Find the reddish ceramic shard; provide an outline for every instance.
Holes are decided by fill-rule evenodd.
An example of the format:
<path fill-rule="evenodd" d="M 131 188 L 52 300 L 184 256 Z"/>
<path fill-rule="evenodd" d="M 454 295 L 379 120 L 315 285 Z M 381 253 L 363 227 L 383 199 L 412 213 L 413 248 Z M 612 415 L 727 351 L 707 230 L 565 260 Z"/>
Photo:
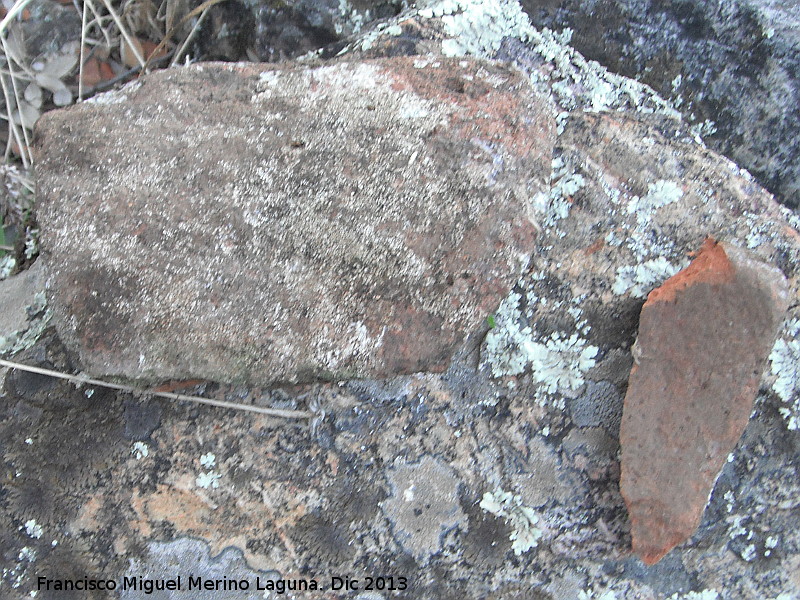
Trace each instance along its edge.
<path fill-rule="evenodd" d="M 758 260 L 749 252 L 708 238 L 692 263 L 650 294 L 641 312 L 635 364 L 631 371 L 621 426 L 621 489 L 630 515 L 633 551 L 649 566 L 657 562 L 674 547 L 689 538 L 697 528 L 717 476 L 740 437 L 749 418 L 765 362 L 788 304 L 787 283 L 781 271 Z"/>

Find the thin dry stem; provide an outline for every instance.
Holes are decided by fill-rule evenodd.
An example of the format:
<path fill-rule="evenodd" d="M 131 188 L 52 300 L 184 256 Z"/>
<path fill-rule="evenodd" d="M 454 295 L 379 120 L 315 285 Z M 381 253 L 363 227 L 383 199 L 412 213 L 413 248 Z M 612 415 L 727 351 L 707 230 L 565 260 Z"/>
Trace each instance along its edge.
<path fill-rule="evenodd" d="M 172 68 L 178 64 L 181 57 L 188 47 L 191 42 L 194 38 L 199 28 L 207 14 L 208 8 L 205 8 L 200 15 L 193 27 L 176 53 L 170 65 Z"/>
<path fill-rule="evenodd" d="M 25 169 L 29 168 L 31 163 L 26 155 L 27 145 L 27 135 L 23 128 L 23 135 L 20 137 L 19 128 L 13 118 L 11 107 L 11 99 L 5 77 L 0 76 L 0 85 L 2 88 L 7 114 L 6 116 L 9 128 L 10 135 L 8 140 L 4 158 L 7 161 L 11 151 L 12 140 L 17 144 Z M 7 59 L 7 63 L 9 70 L 9 77 L 12 83 L 15 99 L 20 98 L 16 92 L 15 78 L 11 67 L 11 61 L 7 52 L 5 37 L 0 29 L 0 41 Z"/>
<path fill-rule="evenodd" d="M 103 26 L 103 17 L 99 13 L 92 0 L 85 0 L 85 5 L 88 5 L 94 16 L 94 20 L 93 21 L 97 23 L 97 25 L 105 39 L 107 47 L 112 47 L 113 43 L 112 39 L 110 35 Z"/>
<path fill-rule="evenodd" d="M 0 359 L 0 366 L 11 368 L 66 380 L 76 384 L 98 386 L 130 393 L 143 393 L 162 398 L 178 401 L 185 401 L 229 409 L 256 413 L 274 417 L 289 419 L 312 419 L 317 416 L 310 411 L 276 409 L 209 399 L 195 396 L 141 389 L 126 385 L 113 383 L 85 377 L 80 375 L 73 375 L 61 372 Z"/>
<path fill-rule="evenodd" d="M 162 40 L 150 55 L 142 70 L 143 72 L 147 71 L 150 62 L 157 54 L 164 47 L 177 31 L 181 27 L 192 18 L 204 12 L 209 8 L 226 0 L 207 0 L 182 17 L 180 21 L 173 27 L 169 30 Z"/>
<path fill-rule="evenodd" d="M 80 49 L 79 69 L 78 78 L 78 102 L 83 101 L 83 79 L 85 58 L 86 40 L 86 36 L 88 25 L 87 21 L 88 3 L 84 1 L 82 12 L 81 42 Z"/>
<path fill-rule="evenodd" d="M 114 9 L 109 0 L 101 0 L 112 17 L 125 41 L 143 70 L 146 65 L 146 62 L 137 48 L 134 42 L 126 30 L 121 20 Z"/>
<path fill-rule="evenodd" d="M 23 135 L 24 144 L 20 143 L 19 135 L 16 130 L 16 123 L 14 122 L 13 115 L 9 114 L 9 121 L 13 126 L 15 131 L 15 135 L 24 167 L 29 168 L 33 161 L 30 141 L 27 130 L 23 123 L 20 128 Z M 5 37 L 0 29 L 0 40 L 2 40 L 3 49 L 7 59 L 7 64 L 17 109 L 20 113 L 21 120 L 22 120 L 21 95 L 19 92 L 17 84 L 17 77 L 13 70 L 12 64 L 14 61 L 10 59 L 7 50 L 7 46 Z M 6 107 L 10 107 L 6 98 Z"/>
<path fill-rule="evenodd" d="M 17 17 L 25 8 L 32 0 L 17 0 L 15 3 L 6 15 L 0 22 L 0 35 L 5 32 L 7 28 L 9 23 Z"/>

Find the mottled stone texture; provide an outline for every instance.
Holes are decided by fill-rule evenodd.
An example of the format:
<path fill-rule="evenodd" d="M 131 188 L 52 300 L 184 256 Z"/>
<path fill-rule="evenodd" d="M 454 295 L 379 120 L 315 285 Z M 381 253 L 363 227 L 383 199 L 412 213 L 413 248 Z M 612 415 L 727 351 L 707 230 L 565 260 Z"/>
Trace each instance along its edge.
<path fill-rule="evenodd" d="M 589 2 L 575 0 L 523 0 L 522 4 L 536 26 L 562 30 L 567 27 L 574 30 L 571 42 L 582 54 L 621 74 L 639 79 L 669 98 L 673 98 L 685 116 L 692 121 L 714 121 L 716 131 L 705 139 L 712 148 L 725 154 L 750 171 L 784 203 L 794 208 L 800 206 L 800 136 L 800 112 L 797 107 L 800 96 L 800 6 L 796 1 L 758 0 L 734 0 L 727 2 L 709 2 L 698 0 L 599 0 Z"/>
<path fill-rule="evenodd" d="M 454 349 L 494 310 L 526 264 L 536 230 L 526 201 L 547 185 L 554 133 L 549 114 L 516 70 L 493 63 L 470 60 L 401 58 L 286 69 L 272 65 L 203 65 L 149 75 L 123 92 L 44 116 L 36 137 L 42 255 L 49 269 L 60 335 L 91 373 L 147 380 L 200 378 L 255 383 L 314 381 L 444 369 Z"/>
<path fill-rule="evenodd" d="M 669 550 L 689 538 L 698 526 L 716 478 L 747 424 L 767 357 L 788 305 L 788 284 L 780 271 L 759 261 L 741 249 L 708 239 L 692 264 L 650 293 L 641 313 L 634 366 L 630 376 L 621 429 L 621 488 L 631 519 L 633 549 L 647 565 L 657 563 Z"/>

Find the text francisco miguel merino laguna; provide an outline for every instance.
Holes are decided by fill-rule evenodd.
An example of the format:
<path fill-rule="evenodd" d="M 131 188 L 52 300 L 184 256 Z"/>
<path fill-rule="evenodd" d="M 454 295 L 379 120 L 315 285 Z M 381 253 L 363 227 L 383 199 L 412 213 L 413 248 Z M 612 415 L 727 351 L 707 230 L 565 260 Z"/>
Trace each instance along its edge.
<path fill-rule="evenodd" d="M 179 576 L 167 579 L 151 579 L 138 576 L 124 577 L 120 580 L 90 578 L 86 577 L 73 579 L 51 579 L 40 575 L 37 579 L 37 589 L 55 591 L 131 590 L 143 592 L 147 594 L 162 590 L 181 591 L 205 590 L 214 591 L 232 591 L 263 590 L 274 591 L 280 594 L 290 591 L 313 591 L 322 589 L 320 582 L 315 578 L 277 579 L 256 577 L 239 579 L 224 577 L 220 579 L 213 579 L 190 575 L 186 577 Z M 407 578 L 402 576 L 368 577 L 357 579 L 347 576 L 333 576 L 329 578 L 331 591 L 375 590 L 400 591 L 407 589 Z"/>

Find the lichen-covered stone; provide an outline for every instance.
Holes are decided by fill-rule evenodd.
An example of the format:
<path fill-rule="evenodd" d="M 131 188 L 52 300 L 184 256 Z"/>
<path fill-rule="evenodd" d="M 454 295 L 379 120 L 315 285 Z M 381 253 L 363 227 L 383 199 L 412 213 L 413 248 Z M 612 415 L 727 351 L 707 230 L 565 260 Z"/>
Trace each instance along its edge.
<path fill-rule="evenodd" d="M 741 435 L 750 416 L 767 357 L 788 306 L 789 297 L 786 279 L 778 269 L 763 263 L 741 249 L 708 239 L 692 263 L 649 294 L 642 310 L 631 375 L 625 401 L 621 431 L 621 488 L 631 520 L 633 549 L 649 566 L 659 561 L 673 547 L 689 538 L 697 527 L 715 480 Z"/>
<path fill-rule="evenodd" d="M 154 74 L 118 93 L 44 116 L 37 129 L 37 169 L 43 257 L 50 271 L 52 300 L 60 334 L 91 373 L 147 380 L 199 378 L 256 383 L 351 378 L 444 369 L 454 349 L 496 308 L 526 264 L 536 230 L 528 201 L 546 186 L 554 134 L 552 115 L 515 70 L 489 61 L 399 58 L 291 68 L 262 65 L 205 65 Z"/>
<path fill-rule="evenodd" d="M 522 0 L 522 4 L 536 26 L 572 31 L 571 44 L 584 55 L 623 75 L 639 79 L 673 102 L 690 121 L 696 124 L 709 145 L 749 170 L 787 205 L 796 208 L 800 202 L 800 142 L 797 134 L 800 118 L 797 106 L 800 95 L 800 44 L 797 3 L 771 0 L 737 0 L 721 3 L 690 0 L 602 0 L 598 2 Z"/>
<path fill-rule="evenodd" d="M 416 464 L 398 464 L 388 474 L 392 489 L 392 495 L 382 503 L 382 509 L 393 524 L 398 543 L 420 563 L 425 564 L 432 555 L 440 551 L 442 546 L 442 538 L 447 531 L 456 528 L 466 528 L 466 517 L 459 503 L 458 490 L 458 479 L 453 471 L 446 465 L 430 457 L 426 457 Z"/>
<path fill-rule="evenodd" d="M 623 390 L 633 363 L 631 349 L 644 297 L 684 264 L 709 233 L 751 252 L 786 273 L 794 299 L 800 296 L 800 222 L 735 165 L 696 143 L 652 89 L 606 73 L 546 32 L 529 34 L 515 0 L 443 0 L 422 15 L 422 4 L 352 40 L 351 46 L 389 55 L 446 48 L 485 58 L 497 49 L 561 107 L 550 186 L 532 202 L 541 227 L 530 266 L 493 320 L 505 333 L 492 353 L 487 342 L 464 345 L 444 374 L 427 373 L 286 388 L 200 385 L 192 393 L 289 408 L 320 407 L 327 416 L 310 435 L 305 426 L 256 415 L 135 400 L 137 406 L 160 409 L 144 418 L 130 396 L 9 372 L 0 409 L 0 441 L 10 477 L 0 514 L 0 554 L 9 558 L 2 582 L 21 597 L 37 591 L 38 574 L 164 577 L 190 574 L 217 577 L 219 561 L 232 576 L 249 578 L 252 588 L 240 598 L 263 597 L 254 587 L 257 570 L 286 578 L 320 576 L 321 590 L 301 593 L 304 600 L 329 600 L 342 594 L 438 600 L 453 598 L 567 600 L 583 597 L 618 599 L 721 597 L 781 600 L 800 592 L 797 466 L 800 406 L 793 345 L 800 320 L 800 306 L 793 306 L 745 433 L 720 475 L 696 536 L 647 569 L 630 553 L 630 525 L 619 488 L 616 398 L 608 384 Z M 516 556 L 511 534 L 521 529 L 479 506 L 487 491 L 497 498 L 499 489 L 535 512 L 538 543 Z M 408 590 L 333 592 L 327 574 L 362 576 L 368 573 L 407 577 Z M 77 367 L 50 332 L 19 359 L 71 371 Z M 42 529 L 41 539 L 28 534 L 31 519 Z"/>

